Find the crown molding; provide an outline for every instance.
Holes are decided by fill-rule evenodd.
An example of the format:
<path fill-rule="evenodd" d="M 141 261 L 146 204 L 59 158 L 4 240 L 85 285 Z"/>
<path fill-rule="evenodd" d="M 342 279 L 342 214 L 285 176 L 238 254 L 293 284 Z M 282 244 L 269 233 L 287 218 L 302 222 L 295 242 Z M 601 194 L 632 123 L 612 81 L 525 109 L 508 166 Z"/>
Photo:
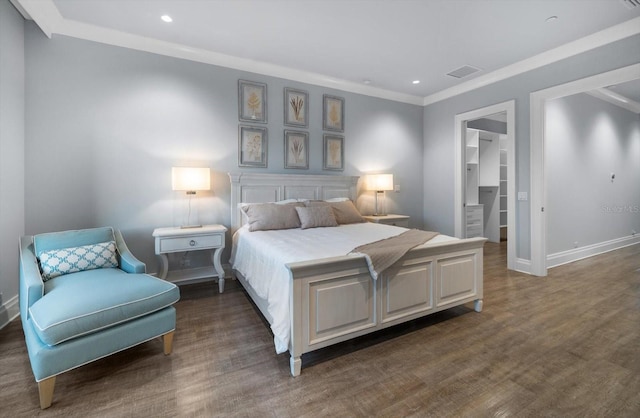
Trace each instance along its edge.
<path fill-rule="evenodd" d="M 421 106 L 432 104 L 522 73 L 636 34 L 640 33 L 640 16 L 630 20 L 500 69 L 425 97 L 411 95 L 360 84 L 315 73 L 298 70 L 268 63 L 238 57 L 127 33 L 63 18 L 52 0 L 11 0 L 17 7 L 33 20 L 49 38 L 56 34 L 182 59 L 250 72 L 374 97 Z"/>
<path fill-rule="evenodd" d="M 298 70 L 268 63 L 229 55 L 137 35 L 63 18 L 56 7 L 52 0 L 14 0 L 20 4 L 47 36 L 51 39 L 52 33 L 151 53 L 244 71 L 291 80 L 364 95 L 421 106 L 424 97 L 411 95 L 360 84 L 315 73 Z"/>
<path fill-rule="evenodd" d="M 608 28 L 550 50 L 544 52 L 468 81 L 425 97 L 423 102 L 424 106 L 438 102 L 467 92 L 517 75 L 599 47 L 640 33 L 640 16 Z"/>
<path fill-rule="evenodd" d="M 585 92 L 585 93 L 604 101 L 622 108 L 637 114 L 640 114 L 640 103 L 629 98 L 621 95 L 607 88 L 603 87 L 603 88 L 593 90 Z"/>

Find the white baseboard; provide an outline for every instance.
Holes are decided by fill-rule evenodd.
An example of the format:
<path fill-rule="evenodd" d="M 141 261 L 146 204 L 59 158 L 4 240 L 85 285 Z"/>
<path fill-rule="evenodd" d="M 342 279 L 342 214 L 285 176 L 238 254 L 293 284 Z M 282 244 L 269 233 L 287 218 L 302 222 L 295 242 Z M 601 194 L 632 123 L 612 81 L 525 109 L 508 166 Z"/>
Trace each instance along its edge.
<path fill-rule="evenodd" d="M 547 258 L 547 268 L 551 268 L 555 267 L 604 253 L 640 243 L 640 235 L 634 235 L 625 237 L 577 248 L 548 255 Z"/>
<path fill-rule="evenodd" d="M 17 294 L 0 307 L 0 329 L 4 328 L 6 325 L 19 316 L 19 299 Z"/>
<path fill-rule="evenodd" d="M 531 271 L 531 261 L 526 259 L 518 258 L 516 258 L 516 262 L 515 269 L 516 271 L 528 274 L 532 274 Z"/>

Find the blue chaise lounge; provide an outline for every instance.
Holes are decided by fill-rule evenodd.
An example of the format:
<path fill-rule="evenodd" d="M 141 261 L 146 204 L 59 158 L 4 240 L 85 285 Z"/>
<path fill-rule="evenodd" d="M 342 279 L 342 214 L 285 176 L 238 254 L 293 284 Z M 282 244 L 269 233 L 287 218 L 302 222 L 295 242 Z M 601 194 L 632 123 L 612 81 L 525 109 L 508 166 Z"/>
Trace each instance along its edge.
<path fill-rule="evenodd" d="M 20 237 L 20 311 L 30 363 L 39 388 L 40 405 L 43 410 L 52 404 L 56 375 L 160 336 L 164 337 L 164 354 L 171 354 L 176 321 L 176 311 L 172 305 L 180 299 L 179 290 L 176 285 L 146 274 L 146 266 L 130 253 L 119 231 L 108 227 L 49 233 Z"/>

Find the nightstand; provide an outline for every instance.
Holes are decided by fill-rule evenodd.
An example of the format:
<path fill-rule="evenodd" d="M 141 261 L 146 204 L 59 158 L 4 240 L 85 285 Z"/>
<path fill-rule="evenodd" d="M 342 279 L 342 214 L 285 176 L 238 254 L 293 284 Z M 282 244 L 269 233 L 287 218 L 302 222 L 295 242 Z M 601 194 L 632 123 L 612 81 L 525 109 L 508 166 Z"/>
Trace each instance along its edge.
<path fill-rule="evenodd" d="M 221 225 L 207 225 L 199 228 L 185 228 L 175 227 L 157 228 L 152 232 L 155 239 L 155 254 L 159 256 L 161 269 L 159 273 L 160 278 L 176 283 L 205 278 L 218 278 L 219 293 L 224 292 L 225 275 L 221 264 L 220 257 L 225 245 L 225 235 L 227 228 Z M 191 268 L 171 271 L 168 270 L 169 263 L 167 254 L 179 252 L 197 251 L 199 250 L 211 250 L 212 267 Z"/>
<path fill-rule="evenodd" d="M 393 214 L 389 214 L 385 215 L 364 215 L 363 218 L 370 222 L 378 223 L 382 224 L 391 225 L 407 228 L 409 227 L 409 222 L 410 216 Z"/>

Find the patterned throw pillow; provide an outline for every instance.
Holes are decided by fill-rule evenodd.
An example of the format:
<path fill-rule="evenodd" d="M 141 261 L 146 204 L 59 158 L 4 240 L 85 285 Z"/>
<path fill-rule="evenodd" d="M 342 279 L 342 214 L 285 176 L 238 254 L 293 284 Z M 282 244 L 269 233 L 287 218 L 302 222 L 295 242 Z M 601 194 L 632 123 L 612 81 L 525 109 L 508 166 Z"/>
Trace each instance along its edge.
<path fill-rule="evenodd" d="M 44 281 L 66 274 L 87 270 L 112 267 L 117 267 L 118 263 L 116 255 L 116 248 L 114 240 L 90 245 L 60 249 L 42 252 L 40 255 L 40 264 Z"/>

